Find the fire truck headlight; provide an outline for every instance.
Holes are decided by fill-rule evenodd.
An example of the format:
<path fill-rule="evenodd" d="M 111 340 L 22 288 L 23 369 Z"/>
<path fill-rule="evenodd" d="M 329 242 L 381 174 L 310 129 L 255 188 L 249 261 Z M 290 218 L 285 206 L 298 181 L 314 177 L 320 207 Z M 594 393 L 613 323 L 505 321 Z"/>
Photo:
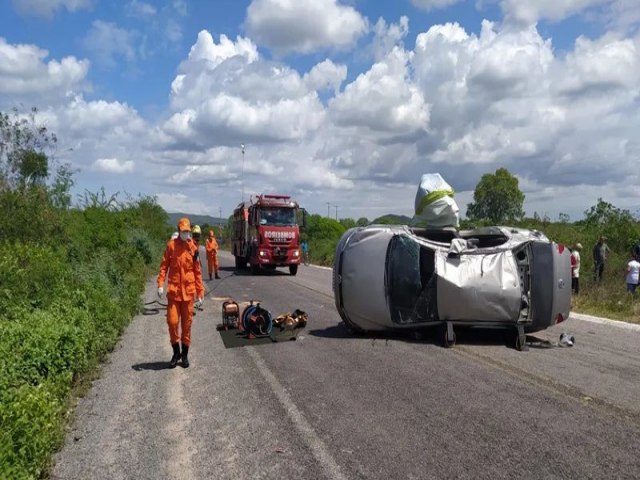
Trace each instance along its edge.
<path fill-rule="evenodd" d="M 267 252 L 263 250 L 259 250 L 259 256 L 262 257 L 266 257 L 267 253 Z"/>
<path fill-rule="evenodd" d="M 299 255 L 299 250 L 294 250 L 293 253 L 293 257 L 298 257 Z"/>

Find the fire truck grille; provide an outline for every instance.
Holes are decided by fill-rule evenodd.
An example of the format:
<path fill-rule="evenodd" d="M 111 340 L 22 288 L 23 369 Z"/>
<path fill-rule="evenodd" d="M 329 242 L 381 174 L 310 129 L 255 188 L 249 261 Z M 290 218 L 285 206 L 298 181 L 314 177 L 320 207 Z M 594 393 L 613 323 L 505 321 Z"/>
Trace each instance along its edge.
<path fill-rule="evenodd" d="M 271 243 L 273 246 L 280 247 L 288 247 L 290 241 L 286 239 L 284 240 L 279 240 L 271 239 Z"/>

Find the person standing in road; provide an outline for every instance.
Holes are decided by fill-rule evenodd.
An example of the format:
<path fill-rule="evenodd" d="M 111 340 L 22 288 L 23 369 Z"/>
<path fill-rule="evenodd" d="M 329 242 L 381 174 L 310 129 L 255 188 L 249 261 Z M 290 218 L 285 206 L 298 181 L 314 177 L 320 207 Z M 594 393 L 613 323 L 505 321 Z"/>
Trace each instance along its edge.
<path fill-rule="evenodd" d="M 572 290 L 575 294 L 579 294 L 579 277 L 581 260 L 580 256 L 580 252 L 583 248 L 580 243 L 576 243 L 576 244 L 571 254 L 572 280 Z"/>
<path fill-rule="evenodd" d="M 188 354 L 191 343 L 191 331 L 192 315 L 194 303 L 199 307 L 203 304 L 204 292 L 201 268 L 197 246 L 190 237 L 191 227 L 189 219 L 185 217 L 180 219 L 178 223 L 179 238 L 168 242 L 160 267 L 157 283 L 159 297 L 163 296 L 165 277 L 168 281 L 166 296 L 168 301 L 167 310 L 167 322 L 173 353 L 169 366 L 174 369 L 180 359 L 184 368 L 189 368 Z M 182 345 L 180 349 L 180 341 Z"/>
<path fill-rule="evenodd" d="M 607 239 L 605 236 L 600 236 L 598 242 L 594 245 L 593 250 L 594 272 L 594 281 L 597 283 L 601 281 L 603 276 L 604 269 L 608 253 L 610 252 L 609 246 L 605 243 Z"/>
<path fill-rule="evenodd" d="M 217 255 L 217 251 L 219 247 L 216 239 L 214 233 L 213 228 L 209 230 L 208 238 L 206 241 L 205 246 L 207 257 L 207 262 L 209 278 L 211 281 L 212 277 L 212 270 L 215 274 L 215 278 L 218 279 L 220 278 L 218 273 L 219 269 L 218 259 Z"/>
<path fill-rule="evenodd" d="M 308 253 L 309 249 L 306 239 L 303 239 L 300 244 L 301 248 L 302 254 L 303 263 L 306 265 L 310 264 L 309 263 Z"/>
<path fill-rule="evenodd" d="M 637 258 L 634 254 L 629 262 L 628 261 L 627 268 L 625 274 L 625 280 L 628 292 L 633 296 L 635 296 L 635 292 L 637 288 L 640 281 L 640 263 Z"/>

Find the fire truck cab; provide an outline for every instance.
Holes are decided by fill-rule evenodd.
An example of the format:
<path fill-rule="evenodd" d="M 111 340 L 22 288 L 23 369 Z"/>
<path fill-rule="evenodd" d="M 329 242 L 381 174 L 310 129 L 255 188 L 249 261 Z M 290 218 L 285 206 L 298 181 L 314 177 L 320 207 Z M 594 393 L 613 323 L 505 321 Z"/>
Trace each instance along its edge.
<path fill-rule="evenodd" d="M 263 270 L 273 270 L 277 267 L 288 266 L 291 275 L 296 275 L 301 260 L 300 237 L 298 219 L 300 211 L 298 203 L 285 195 L 262 194 L 247 202 L 240 203 L 233 213 L 232 252 L 235 258 L 235 269 L 244 269 L 249 265 L 253 274 Z"/>

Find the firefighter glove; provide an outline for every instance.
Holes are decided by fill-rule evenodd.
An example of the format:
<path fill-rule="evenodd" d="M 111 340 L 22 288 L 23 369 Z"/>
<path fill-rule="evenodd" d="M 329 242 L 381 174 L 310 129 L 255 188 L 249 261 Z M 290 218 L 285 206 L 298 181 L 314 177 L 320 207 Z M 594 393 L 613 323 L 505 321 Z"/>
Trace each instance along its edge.
<path fill-rule="evenodd" d="M 159 298 L 161 298 L 164 292 L 163 287 L 158 287 L 157 294 Z"/>
<path fill-rule="evenodd" d="M 196 308 L 201 308 L 203 304 L 204 300 L 202 297 L 201 297 L 196 300 L 195 305 Z"/>

